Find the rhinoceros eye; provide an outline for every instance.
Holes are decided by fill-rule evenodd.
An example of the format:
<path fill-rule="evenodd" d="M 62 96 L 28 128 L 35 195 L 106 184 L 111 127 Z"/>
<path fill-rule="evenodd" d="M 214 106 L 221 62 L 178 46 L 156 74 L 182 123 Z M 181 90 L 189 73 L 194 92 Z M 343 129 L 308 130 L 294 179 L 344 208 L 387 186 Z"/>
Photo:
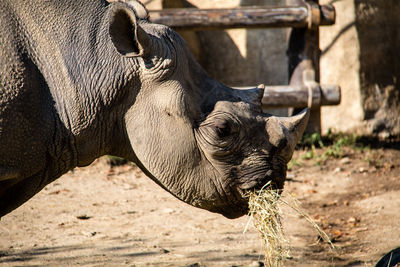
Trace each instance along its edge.
<path fill-rule="evenodd" d="M 224 120 L 217 120 L 213 126 L 214 126 L 215 131 L 217 134 L 219 138 L 224 138 L 230 135 L 231 133 L 231 127 L 228 121 Z"/>
<path fill-rule="evenodd" d="M 198 136 L 198 141 L 209 149 L 212 150 L 214 155 L 225 155 L 232 152 L 238 143 L 240 132 L 240 125 L 237 119 L 231 115 L 226 113 L 219 112 L 219 113 L 210 114 L 208 118 L 200 124 L 197 132 Z"/>

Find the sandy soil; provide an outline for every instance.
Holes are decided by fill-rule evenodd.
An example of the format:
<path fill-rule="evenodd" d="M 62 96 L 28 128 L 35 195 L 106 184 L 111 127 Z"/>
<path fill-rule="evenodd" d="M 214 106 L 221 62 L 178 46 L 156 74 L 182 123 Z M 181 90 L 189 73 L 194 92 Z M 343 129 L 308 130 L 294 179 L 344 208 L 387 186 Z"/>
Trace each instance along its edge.
<path fill-rule="evenodd" d="M 242 234 L 249 217 L 232 220 L 190 206 L 181 202 L 161 189 L 134 166 L 127 165 L 111 168 L 103 158 L 88 167 L 75 169 L 48 186 L 31 200 L 13 212 L 3 217 L 0 222 L 0 266 L 69 266 L 73 265 L 98 266 L 259 266 L 262 259 L 261 242 L 257 232 L 252 227 Z M 380 149 L 362 151 L 347 149 L 340 159 L 329 159 L 321 163 L 319 157 L 324 151 L 319 149 L 311 160 L 303 160 L 305 152 L 297 151 L 295 155 L 295 164 L 289 173 L 285 189 L 301 201 L 304 208 L 328 234 L 337 248 L 332 251 L 328 245 L 317 241 L 319 237 L 305 220 L 285 209 L 284 228 L 291 245 L 291 257 L 286 261 L 285 266 L 373 266 L 387 251 L 400 246 L 400 150 Z"/>

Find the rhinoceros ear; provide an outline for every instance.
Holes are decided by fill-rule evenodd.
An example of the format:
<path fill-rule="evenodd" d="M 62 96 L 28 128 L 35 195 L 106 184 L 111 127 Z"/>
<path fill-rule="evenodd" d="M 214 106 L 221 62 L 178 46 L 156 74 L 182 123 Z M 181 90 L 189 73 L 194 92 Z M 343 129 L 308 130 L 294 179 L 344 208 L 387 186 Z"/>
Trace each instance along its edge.
<path fill-rule="evenodd" d="M 109 21 L 109 32 L 111 40 L 116 50 L 122 55 L 128 57 L 134 57 L 143 56 L 146 48 L 150 42 L 150 38 L 144 30 L 138 25 L 135 12 L 127 5 L 122 3 L 113 3 L 111 6 Z"/>

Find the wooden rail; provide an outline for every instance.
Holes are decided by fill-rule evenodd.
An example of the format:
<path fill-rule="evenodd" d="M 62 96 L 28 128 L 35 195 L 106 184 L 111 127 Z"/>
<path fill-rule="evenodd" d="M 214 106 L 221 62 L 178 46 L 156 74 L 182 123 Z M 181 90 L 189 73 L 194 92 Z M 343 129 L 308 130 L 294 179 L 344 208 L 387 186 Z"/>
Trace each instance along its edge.
<path fill-rule="evenodd" d="M 331 25 L 335 23 L 335 8 L 331 5 L 317 6 L 305 5 L 300 6 L 270 7 L 260 6 L 242 7 L 226 9 L 199 9 L 191 8 L 169 9 L 150 11 L 150 20 L 155 23 L 167 25 L 177 30 L 181 29 L 200 30 L 235 28 L 297 27 L 317 27 L 323 25 Z"/>
<path fill-rule="evenodd" d="M 263 106 L 270 108 L 293 107 L 297 108 L 310 107 L 318 107 L 324 105 L 336 105 L 340 103 L 341 98 L 340 91 L 340 87 L 337 85 L 324 85 L 320 86 L 319 84 L 315 83 L 313 85 L 307 86 L 303 85 L 297 86 L 286 85 L 276 86 L 265 86 L 264 94 L 262 100 Z"/>

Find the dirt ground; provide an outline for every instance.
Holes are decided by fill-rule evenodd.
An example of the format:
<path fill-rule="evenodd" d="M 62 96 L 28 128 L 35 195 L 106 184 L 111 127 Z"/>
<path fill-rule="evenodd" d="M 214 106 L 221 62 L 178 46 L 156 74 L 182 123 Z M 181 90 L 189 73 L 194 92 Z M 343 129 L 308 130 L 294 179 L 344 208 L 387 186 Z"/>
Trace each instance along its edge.
<path fill-rule="evenodd" d="M 111 168 L 103 157 L 87 168 L 77 168 L 48 186 L 24 205 L 0 220 L 0 266 L 70 266 L 75 265 L 98 266 L 259 266 L 262 259 L 261 241 L 255 229 L 251 227 L 243 234 L 244 229 L 248 221 L 248 216 L 233 220 L 195 208 L 181 202 L 161 189 L 134 166 L 126 165 Z M 332 251 L 326 243 L 317 242 L 319 237 L 306 221 L 285 208 L 284 227 L 291 249 L 291 257 L 285 262 L 285 266 L 373 266 L 386 252 L 400 246 L 400 151 L 392 148 L 366 149 L 362 150 L 346 148 L 339 158 L 322 158 L 327 149 L 316 149 L 311 157 L 307 151 L 296 151 L 284 191 L 293 195 L 300 200 L 304 208 L 329 235 L 336 248 Z"/>

